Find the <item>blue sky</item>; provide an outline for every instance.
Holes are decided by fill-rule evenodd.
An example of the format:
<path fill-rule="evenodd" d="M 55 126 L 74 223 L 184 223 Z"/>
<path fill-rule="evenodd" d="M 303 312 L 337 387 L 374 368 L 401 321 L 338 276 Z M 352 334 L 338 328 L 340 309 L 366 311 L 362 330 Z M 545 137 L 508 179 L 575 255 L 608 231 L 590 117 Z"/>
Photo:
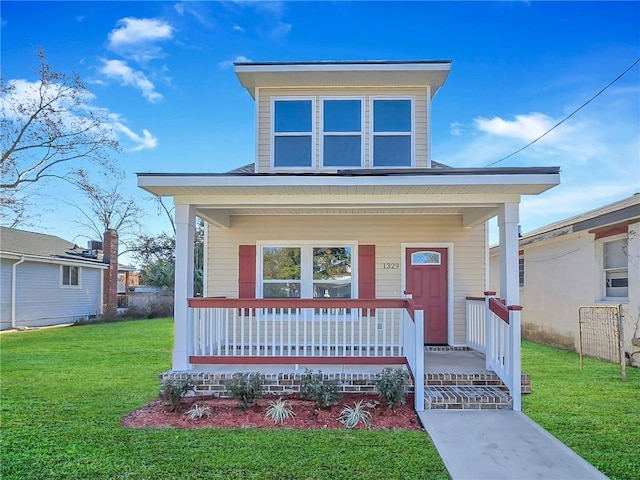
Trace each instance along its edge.
<path fill-rule="evenodd" d="M 254 106 L 251 97 L 238 83 L 231 64 L 236 60 L 267 61 L 452 59 L 450 78 L 434 99 L 432 114 L 432 159 L 456 167 L 482 167 L 500 159 L 532 141 L 592 97 L 640 57 L 640 2 L 197 2 L 3 1 L 1 13 L 1 56 L 3 80 L 22 79 L 35 82 L 36 48 L 43 47 L 53 70 L 78 73 L 94 96 L 92 104 L 109 111 L 124 151 L 113 158 L 128 175 L 122 193 L 148 198 L 136 185 L 135 172 L 223 172 L 254 161 Z M 640 190 L 640 63 L 573 117 L 537 143 L 496 166 L 560 166 L 562 185 L 538 197 L 522 197 L 521 218 L 523 232 L 626 197 Z M 28 229 L 54 234 L 73 241 L 82 231 L 72 219 L 78 214 L 65 203 L 76 196 L 71 187 L 59 183 L 33 192 L 42 208 Z M 168 224 L 150 202 L 141 202 L 148 212 L 141 227 L 149 234 L 168 229 Z"/>

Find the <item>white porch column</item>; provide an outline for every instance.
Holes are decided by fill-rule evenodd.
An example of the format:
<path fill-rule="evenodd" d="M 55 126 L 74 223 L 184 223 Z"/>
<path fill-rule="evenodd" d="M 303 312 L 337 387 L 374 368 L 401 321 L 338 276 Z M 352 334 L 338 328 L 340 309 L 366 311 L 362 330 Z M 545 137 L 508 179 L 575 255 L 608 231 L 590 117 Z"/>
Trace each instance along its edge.
<path fill-rule="evenodd" d="M 507 305 L 519 305 L 519 248 L 518 239 L 519 207 L 519 203 L 506 203 L 500 206 L 498 216 L 500 259 L 500 286 L 499 297 L 506 300 Z"/>
<path fill-rule="evenodd" d="M 189 316 L 187 299 L 193 296 L 194 258 L 195 208 L 190 205 L 175 205 L 175 220 L 176 232 L 175 255 L 174 314 L 174 346 L 172 364 L 172 370 L 190 370 L 189 358 L 189 328 L 188 324 Z"/>
<path fill-rule="evenodd" d="M 519 244 L 518 239 L 519 205 L 515 203 L 505 203 L 499 208 L 498 222 L 500 238 L 500 297 L 506 301 L 507 306 L 514 306 L 519 307 Z M 507 374 L 509 378 L 510 393 L 513 399 L 513 410 L 521 411 L 521 332 L 520 309 L 510 311 L 508 355 L 510 359 L 510 368 Z"/>

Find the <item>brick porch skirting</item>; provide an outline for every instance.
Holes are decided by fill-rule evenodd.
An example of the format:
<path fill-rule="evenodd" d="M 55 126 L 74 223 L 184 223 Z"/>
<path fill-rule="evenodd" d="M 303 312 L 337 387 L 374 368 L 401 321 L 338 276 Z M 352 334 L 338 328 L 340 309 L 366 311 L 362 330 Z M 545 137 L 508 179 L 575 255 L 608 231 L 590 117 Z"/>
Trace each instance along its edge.
<path fill-rule="evenodd" d="M 233 374 L 229 373 L 222 373 L 165 371 L 159 375 L 160 382 L 179 380 L 189 380 L 195 387 L 195 396 L 208 396 L 212 395 L 223 398 L 228 397 L 225 385 L 226 381 L 230 380 Z M 338 391 L 342 393 L 376 393 L 375 382 L 379 378 L 377 374 L 326 373 L 321 376 L 326 380 L 338 380 Z M 300 379 L 304 372 L 296 373 L 264 374 L 264 381 L 263 385 L 265 394 L 282 395 L 299 393 L 300 387 Z M 410 379 L 410 384 L 405 387 L 405 393 L 414 393 L 414 386 Z"/>

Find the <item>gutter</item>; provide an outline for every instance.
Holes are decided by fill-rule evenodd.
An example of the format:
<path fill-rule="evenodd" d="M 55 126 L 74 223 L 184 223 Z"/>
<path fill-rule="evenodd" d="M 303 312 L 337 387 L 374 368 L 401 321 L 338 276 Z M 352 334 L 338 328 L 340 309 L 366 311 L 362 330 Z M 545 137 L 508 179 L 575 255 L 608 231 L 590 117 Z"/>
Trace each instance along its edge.
<path fill-rule="evenodd" d="M 12 264 L 12 268 L 11 301 L 11 328 L 16 329 L 16 295 L 17 287 L 16 289 L 17 271 L 17 266 L 26 261 L 24 254 L 19 261 Z"/>

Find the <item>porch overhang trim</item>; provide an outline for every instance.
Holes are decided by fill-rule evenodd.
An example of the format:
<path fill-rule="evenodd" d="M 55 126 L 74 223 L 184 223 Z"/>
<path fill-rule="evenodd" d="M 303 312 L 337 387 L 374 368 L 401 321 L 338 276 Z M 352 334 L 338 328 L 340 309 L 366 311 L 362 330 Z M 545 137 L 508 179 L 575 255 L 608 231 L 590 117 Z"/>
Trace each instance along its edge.
<path fill-rule="evenodd" d="M 239 188 L 266 189 L 278 187 L 320 187 L 337 189 L 359 187 L 441 187 L 496 186 L 499 193 L 501 187 L 509 187 L 516 190 L 522 189 L 522 194 L 538 194 L 560 183 L 559 174 L 557 170 L 514 173 L 500 173 L 492 174 L 471 172 L 442 174 L 367 175 L 260 175 L 172 174 L 138 173 L 138 186 L 156 195 L 165 196 L 187 195 L 197 188 L 211 190 L 206 193 L 216 193 L 231 192 Z"/>

